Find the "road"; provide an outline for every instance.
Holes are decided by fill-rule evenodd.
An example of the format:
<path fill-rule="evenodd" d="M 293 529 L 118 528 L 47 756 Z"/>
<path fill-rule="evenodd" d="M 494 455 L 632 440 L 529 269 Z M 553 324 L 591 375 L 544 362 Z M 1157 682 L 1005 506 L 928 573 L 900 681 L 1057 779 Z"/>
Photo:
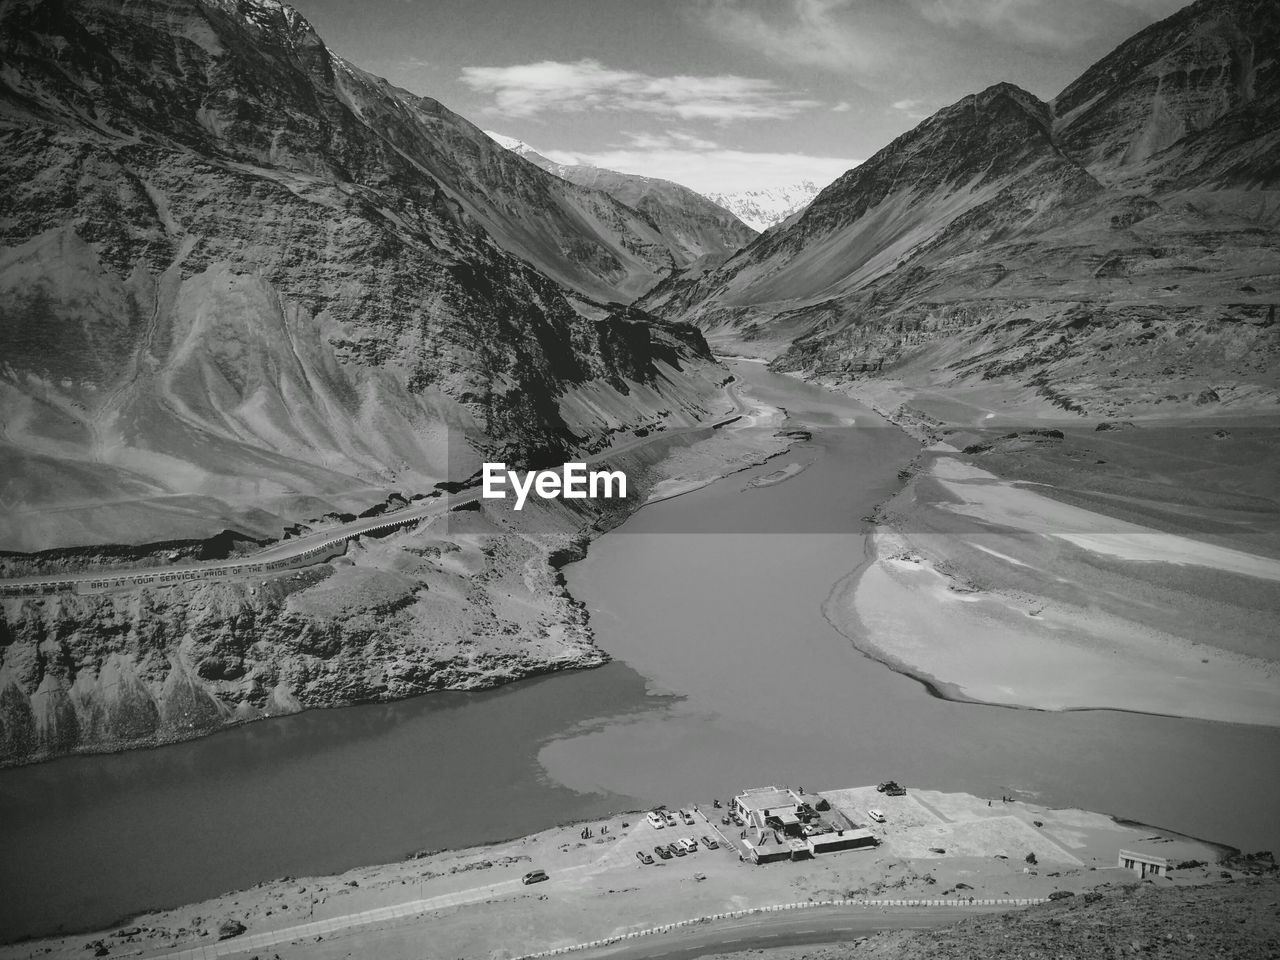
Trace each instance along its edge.
<path fill-rule="evenodd" d="M 871 902 L 854 906 L 823 906 L 799 911 L 755 914 L 737 918 L 700 922 L 599 947 L 573 950 L 570 956 L 614 960 L 644 960 L 648 958 L 690 959 L 711 952 L 732 952 L 769 947 L 838 942 L 870 935 L 882 930 L 925 929 L 952 923 L 976 913 L 1006 912 L 1013 906 L 928 906 L 900 907 Z M 362 926 L 401 921 L 424 923 L 423 915 L 446 908 L 479 903 L 522 890 L 521 880 L 514 878 L 492 884 L 418 900 L 192 946 L 157 954 L 146 954 L 148 960 L 217 960 L 284 945 L 340 936 Z M 592 863 L 557 872 L 557 878 L 594 867 Z"/>
<path fill-rule="evenodd" d="M 589 960 L 689 960 L 712 953 L 729 953 L 768 948 L 849 941 L 886 930 L 925 929 L 949 924 L 979 912 L 1003 912 L 1010 907 L 933 907 L 887 908 L 867 906 L 818 908 L 790 913 L 765 914 L 692 926 L 596 948 L 572 952 L 569 956 Z"/>
<path fill-rule="evenodd" d="M 394 512 L 356 520 L 318 532 L 278 542 L 251 556 L 200 563 L 159 565 L 125 570 L 82 572 L 55 576 L 39 575 L 0 579 L 0 596 L 26 596 L 63 591 L 96 592 L 153 584 L 164 585 L 172 583 L 238 576 L 256 576 L 323 562 L 343 551 L 348 540 L 361 535 L 389 530 L 425 519 L 437 517 L 476 498 L 473 491 L 465 490 L 453 495 L 439 494 Z M 712 422 L 662 431 L 615 446 L 585 459 L 588 464 L 599 462 L 660 439 L 724 426 L 740 418 L 748 409 L 732 382 L 724 386 L 725 395 L 732 405 L 732 412 Z"/>

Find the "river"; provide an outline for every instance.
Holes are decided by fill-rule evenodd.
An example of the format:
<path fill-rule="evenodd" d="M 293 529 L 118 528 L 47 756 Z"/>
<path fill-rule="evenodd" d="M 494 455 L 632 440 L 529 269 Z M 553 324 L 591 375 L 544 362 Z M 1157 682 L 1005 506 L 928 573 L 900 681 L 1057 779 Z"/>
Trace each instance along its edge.
<path fill-rule="evenodd" d="M 817 789 L 896 779 L 912 785 L 1099 810 L 1253 850 L 1280 845 L 1280 730 L 1102 711 L 1050 713 L 950 702 L 857 652 L 820 614 L 827 593 L 864 558 L 863 517 L 896 486 L 896 474 L 919 447 L 861 405 L 745 363 L 735 364 L 751 392 L 784 408 L 814 436 L 776 461 L 647 508 L 593 544 L 586 559 L 566 569 L 570 590 L 589 606 L 598 642 L 616 661 L 599 669 L 544 677 L 479 694 L 437 694 L 399 703 L 314 712 L 241 727 L 190 743 L 116 756 L 73 758 L 0 773 L 0 939 L 106 924 L 146 907 L 182 903 L 283 875 L 322 873 L 399 858 L 412 851 L 483 843 L 613 811 L 726 797 L 743 786 L 785 781 Z M 746 486 L 791 462 L 803 468 L 778 484 Z"/>

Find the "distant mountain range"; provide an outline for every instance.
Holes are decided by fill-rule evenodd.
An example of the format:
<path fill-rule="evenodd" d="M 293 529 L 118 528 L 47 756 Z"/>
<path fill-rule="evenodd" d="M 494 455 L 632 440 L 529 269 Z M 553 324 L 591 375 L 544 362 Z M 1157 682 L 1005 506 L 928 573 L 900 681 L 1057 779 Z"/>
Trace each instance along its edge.
<path fill-rule="evenodd" d="M 663 218 L 543 171 L 514 155 L 434 100 L 410 94 L 334 55 L 302 16 L 277 0 L 71 0 L 0 5 L 0 393 L 3 399 L 0 549 L 209 536 L 226 528 L 278 536 L 282 519 L 369 504 L 393 485 L 416 491 L 470 472 L 482 451 L 513 462 L 557 461 L 631 423 L 698 417 L 722 378 L 697 330 L 657 321 L 621 306 L 700 253 L 700 235 L 669 236 L 654 221 Z M 726 242 L 749 239 L 749 230 L 722 212 Z M 590 403 L 567 402 L 581 389 L 591 392 Z"/>
<path fill-rule="evenodd" d="M 715 193 L 707 195 L 709 199 L 733 213 L 747 225 L 761 232 L 782 222 L 805 208 L 819 192 L 820 187 L 812 181 L 807 180 L 787 186 L 755 189 L 730 193 Z"/>
<path fill-rule="evenodd" d="M 1078 412 L 1109 414 L 1186 403 L 1227 407 L 1280 402 L 1280 339 L 1275 324 L 1280 288 L 1280 6 L 1274 0 L 1201 0 L 1129 39 L 1048 102 L 1003 82 L 946 107 L 822 190 L 803 212 L 764 234 L 714 271 L 668 279 L 638 301 L 647 308 L 753 344 L 751 349 L 777 355 L 774 366 L 842 377 L 879 375 L 914 384 L 1000 383 Z"/>
<path fill-rule="evenodd" d="M 581 187 L 602 191 L 621 203 L 643 214 L 668 242 L 676 267 L 682 269 L 700 261 L 711 259 L 719 262 L 754 238 L 756 232 L 727 210 L 690 189 L 672 181 L 623 173 L 587 164 L 563 164 L 550 160 L 522 141 L 491 132 L 487 133 L 495 141 L 544 170 Z"/>
<path fill-rule="evenodd" d="M 496 141 L 546 170 L 575 183 L 605 189 L 621 201 L 633 206 L 642 198 L 650 197 L 662 207 L 672 205 L 704 210 L 713 221 L 719 222 L 725 213 L 751 228 L 747 240 L 801 210 L 819 191 L 819 186 L 808 180 L 792 185 L 724 193 L 700 194 L 670 181 L 619 172 L 587 164 L 564 164 L 551 160 L 523 141 L 491 131 L 486 131 Z M 726 231 L 726 249 L 742 235 L 739 230 Z M 710 201 L 709 208 L 698 201 Z"/>

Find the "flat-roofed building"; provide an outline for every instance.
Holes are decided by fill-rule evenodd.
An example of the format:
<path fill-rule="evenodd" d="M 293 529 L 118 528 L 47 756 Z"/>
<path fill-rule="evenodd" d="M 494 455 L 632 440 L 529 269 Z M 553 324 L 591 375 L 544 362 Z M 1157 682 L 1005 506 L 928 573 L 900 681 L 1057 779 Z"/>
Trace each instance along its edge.
<path fill-rule="evenodd" d="M 1129 870 L 1144 878 L 1150 876 L 1168 876 L 1171 866 L 1168 859 L 1145 851 L 1121 849 L 1118 855 L 1118 867 Z"/>
<path fill-rule="evenodd" d="M 769 786 L 743 790 L 731 803 L 731 809 L 749 824 L 752 837 L 742 841 L 753 862 L 762 863 L 785 859 L 805 859 L 814 855 L 864 847 L 874 847 L 878 842 L 874 834 L 864 828 L 835 826 L 816 814 L 819 804 L 829 809 L 829 805 L 817 794 L 805 794 L 787 787 Z"/>
<path fill-rule="evenodd" d="M 770 828 L 782 830 L 795 829 L 802 822 L 798 812 L 805 803 L 798 793 L 785 787 L 769 786 L 746 789 L 733 800 L 733 809 L 745 820 L 758 829 Z M 771 817 L 775 822 L 769 823 Z"/>
<path fill-rule="evenodd" d="M 833 832 L 813 835 L 807 838 L 808 847 L 814 855 L 864 847 L 874 847 L 878 842 L 874 834 L 864 828 L 837 830 Z"/>

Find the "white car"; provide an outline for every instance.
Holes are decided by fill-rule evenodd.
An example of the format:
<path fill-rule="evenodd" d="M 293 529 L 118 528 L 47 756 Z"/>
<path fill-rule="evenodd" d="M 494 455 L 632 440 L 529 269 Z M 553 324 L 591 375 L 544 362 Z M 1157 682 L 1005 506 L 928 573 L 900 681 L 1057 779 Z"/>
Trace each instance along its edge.
<path fill-rule="evenodd" d="M 656 829 L 662 829 L 665 825 L 663 819 L 654 813 L 650 812 L 647 816 L 647 821 Z"/>
<path fill-rule="evenodd" d="M 698 852 L 699 848 L 697 841 L 692 838 L 684 838 L 678 841 L 681 846 L 689 853 Z"/>
<path fill-rule="evenodd" d="M 877 823 L 886 823 L 886 818 L 883 812 L 878 809 L 868 809 L 868 816 Z"/>

